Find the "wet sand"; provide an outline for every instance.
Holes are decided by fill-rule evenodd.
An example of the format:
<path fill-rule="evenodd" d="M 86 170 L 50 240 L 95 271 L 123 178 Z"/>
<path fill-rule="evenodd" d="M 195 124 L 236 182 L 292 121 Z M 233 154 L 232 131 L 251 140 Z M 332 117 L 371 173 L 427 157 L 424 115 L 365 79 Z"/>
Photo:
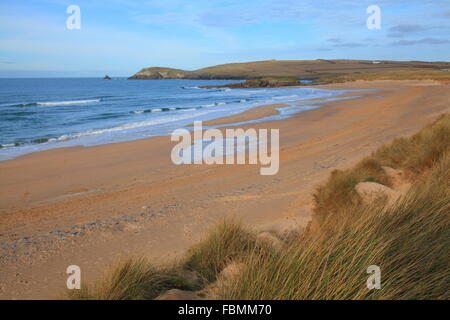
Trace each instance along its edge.
<path fill-rule="evenodd" d="M 360 98 L 324 103 L 320 108 L 302 112 L 290 119 L 252 124 L 243 127 L 280 129 L 280 171 L 275 176 L 260 176 L 260 165 L 194 165 L 174 166 L 169 157 L 174 144 L 169 137 L 157 137 L 135 141 L 88 147 L 61 148 L 36 153 L 0 163 L 0 299 L 55 298 L 66 288 L 66 267 L 73 264 L 81 266 L 83 280 L 90 281 L 98 278 L 108 265 L 120 257 L 132 255 L 146 255 L 156 263 L 164 263 L 181 257 L 191 245 L 200 239 L 211 226 L 227 217 L 232 217 L 255 229 L 266 230 L 295 226 L 303 226 L 310 220 L 312 201 L 311 195 L 315 187 L 324 181 L 332 170 L 350 166 L 383 144 L 398 136 L 412 134 L 450 108 L 450 86 L 427 82 L 376 81 L 321 86 L 332 89 L 378 89 L 380 90 L 353 93 Z M 250 117 L 257 118 L 275 109 L 266 106 L 228 119 L 221 119 L 222 123 L 244 121 Z"/>
<path fill-rule="evenodd" d="M 250 109 L 246 111 L 239 114 L 224 117 L 217 119 L 207 121 L 203 122 L 203 125 L 208 126 L 214 126 L 241 122 L 255 120 L 279 114 L 279 112 L 275 109 L 282 107 L 287 106 L 283 104 L 272 104 L 270 105 L 266 105 Z"/>

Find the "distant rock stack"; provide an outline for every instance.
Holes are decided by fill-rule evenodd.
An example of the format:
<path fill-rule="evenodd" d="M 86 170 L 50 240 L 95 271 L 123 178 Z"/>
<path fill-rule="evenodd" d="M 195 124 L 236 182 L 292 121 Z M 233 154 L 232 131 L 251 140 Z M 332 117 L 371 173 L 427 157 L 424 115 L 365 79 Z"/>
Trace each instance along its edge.
<path fill-rule="evenodd" d="M 111 80 L 112 78 L 107 75 L 105 75 L 103 79 L 106 80 Z"/>

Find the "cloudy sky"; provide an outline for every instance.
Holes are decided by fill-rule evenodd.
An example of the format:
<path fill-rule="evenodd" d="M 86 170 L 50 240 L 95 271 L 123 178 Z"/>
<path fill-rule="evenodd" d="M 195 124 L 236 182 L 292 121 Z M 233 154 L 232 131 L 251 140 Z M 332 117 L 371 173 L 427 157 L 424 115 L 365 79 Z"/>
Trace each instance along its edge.
<path fill-rule="evenodd" d="M 227 0 L 68 0 L 1 0 L 0 5 L 0 77 L 65 76 L 100 76 L 106 73 L 115 76 L 128 76 L 146 66 L 166 66 L 190 70 L 222 63 L 274 59 L 362 59 L 450 61 L 450 0 Z M 366 23 L 368 16 L 366 10 L 369 5 L 378 5 L 381 10 L 381 28 L 377 30 L 368 30 Z M 66 11 L 69 5 L 78 5 L 81 12 L 81 29 L 69 30 L 66 26 L 66 21 L 70 15 Z"/>

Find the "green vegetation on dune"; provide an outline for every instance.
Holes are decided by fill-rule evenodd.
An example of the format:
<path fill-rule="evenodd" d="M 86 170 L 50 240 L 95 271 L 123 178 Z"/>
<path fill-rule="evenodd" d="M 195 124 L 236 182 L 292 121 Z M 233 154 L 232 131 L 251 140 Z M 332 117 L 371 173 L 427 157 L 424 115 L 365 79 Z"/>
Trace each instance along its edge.
<path fill-rule="evenodd" d="M 450 114 L 446 114 L 441 116 L 436 120 L 411 137 L 407 138 L 401 137 L 394 140 L 391 144 L 380 147 L 373 155 L 373 158 L 383 165 L 400 168 L 404 168 L 416 175 L 431 168 L 442 157 L 444 153 L 449 151 L 450 143 Z"/>
<path fill-rule="evenodd" d="M 360 162 L 354 167 L 346 170 L 336 170 L 332 172 L 326 184 L 322 186 L 318 187 L 314 195 L 316 205 L 314 210 L 317 215 L 317 219 L 324 219 L 328 214 L 332 214 L 337 212 L 351 204 L 361 204 L 361 200 L 358 196 L 355 187 L 359 182 L 372 181 L 377 182 L 387 186 L 391 186 L 391 182 L 382 167 L 385 166 L 398 169 L 403 169 L 407 175 L 413 179 L 422 173 L 431 170 L 432 166 L 439 161 L 445 152 L 448 152 L 450 148 L 450 115 L 447 114 L 437 119 L 437 120 L 409 138 L 401 137 L 395 139 L 389 144 L 383 145 L 371 155 Z"/>
<path fill-rule="evenodd" d="M 449 299 L 449 278 L 448 263 L 450 194 L 448 186 L 450 158 L 447 154 L 440 163 L 436 164 L 431 175 L 418 184 L 392 208 L 385 210 L 378 206 L 370 207 L 350 204 L 337 216 L 330 216 L 322 222 L 318 230 L 304 234 L 291 244 L 287 249 L 268 257 L 262 258 L 252 255 L 246 261 L 246 267 L 240 276 L 222 288 L 219 296 L 224 299 Z M 369 276 L 366 271 L 371 264 L 381 267 L 381 290 L 368 290 L 366 283 Z"/>
<path fill-rule="evenodd" d="M 214 287 L 214 294 L 209 297 L 224 299 L 450 299 L 450 277 L 448 263 L 448 250 L 450 242 L 450 114 L 445 114 L 413 136 L 406 138 L 397 138 L 391 143 L 383 146 L 352 168 L 333 172 L 327 182 L 315 191 L 315 213 L 311 224 L 304 232 L 278 239 L 284 245 L 276 247 L 235 223 L 225 222 L 212 231 L 203 241 L 191 249 L 185 259 L 166 268 L 156 268 L 144 259 L 132 260 L 113 268 L 111 272 L 93 288 L 84 287 L 76 296 L 72 294 L 70 298 L 87 299 L 152 299 L 168 289 L 196 290 L 204 289 L 207 297 L 209 288 Z M 397 183 L 386 171 L 386 166 L 403 173 L 402 178 L 413 185 L 391 204 L 387 206 L 387 199 L 366 203 L 354 189 L 361 182 L 377 183 L 388 187 Z M 366 283 L 368 278 L 367 267 L 377 265 L 381 270 L 381 289 L 368 290 Z M 235 276 L 221 281 L 221 272 L 231 263 L 238 263 L 242 266 Z M 188 274 L 197 276 L 197 280 L 192 281 Z"/>
<path fill-rule="evenodd" d="M 251 254 L 263 255 L 263 252 L 270 251 L 268 247 L 257 241 L 255 234 L 242 228 L 237 224 L 233 222 L 225 222 L 218 226 L 210 233 L 206 239 L 195 246 L 189 251 L 186 261 L 182 266 L 187 269 L 196 272 L 207 282 L 212 282 L 216 280 L 219 273 L 232 261 L 239 261 Z"/>
<path fill-rule="evenodd" d="M 167 290 L 172 289 L 193 290 L 200 289 L 200 284 L 189 279 L 183 269 L 176 266 L 167 268 L 156 268 L 146 258 L 130 258 L 113 266 L 109 272 L 93 287 L 83 286 L 81 290 L 72 290 L 68 291 L 68 298 L 75 300 L 144 300 L 153 299 Z"/>

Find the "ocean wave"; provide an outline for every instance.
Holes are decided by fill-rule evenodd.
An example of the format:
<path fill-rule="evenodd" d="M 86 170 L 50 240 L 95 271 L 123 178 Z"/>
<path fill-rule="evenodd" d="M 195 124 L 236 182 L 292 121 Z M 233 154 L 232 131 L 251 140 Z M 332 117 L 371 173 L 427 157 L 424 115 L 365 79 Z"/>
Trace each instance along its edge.
<path fill-rule="evenodd" d="M 149 113 L 154 112 L 162 112 L 173 111 L 182 109 L 184 108 L 169 107 L 165 107 L 167 108 L 160 108 L 148 109 L 140 110 L 130 111 L 130 113 L 135 114 Z"/>
<path fill-rule="evenodd" d="M 282 96 L 276 97 L 272 97 L 273 100 L 282 100 L 289 99 L 298 98 L 298 95 L 294 94 L 296 95 Z"/>
<path fill-rule="evenodd" d="M 234 100 L 233 103 L 244 103 L 248 101 L 247 99 L 241 99 L 237 100 Z"/>
<path fill-rule="evenodd" d="M 88 99 L 84 100 L 76 100 L 68 101 L 50 102 L 37 102 L 36 105 L 43 106 L 49 106 L 66 105 L 81 104 L 92 103 L 96 103 L 101 102 L 101 99 Z"/>
<path fill-rule="evenodd" d="M 0 144 L 0 149 L 5 148 L 16 147 L 20 146 L 20 143 L 8 143 L 6 144 Z"/>
<path fill-rule="evenodd" d="M 31 103 L 26 103 L 10 104 L 4 104 L 0 105 L 2 107 L 24 107 L 31 106 L 35 106 L 38 104 L 35 102 Z"/>
<path fill-rule="evenodd" d="M 138 122 L 132 122 L 119 125 L 114 127 L 99 129 L 93 129 L 82 132 L 63 135 L 57 138 L 51 138 L 46 142 L 60 142 L 89 136 L 121 131 L 139 128 L 153 125 L 157 125 L 179 120 L 188 119 L 192 116 L 188 115 L 175 118 L 170 118 L 164 117 L 160 118 L 156 118 L 149 120 Z M 198 108 L 179 108 L 185 111 L 195 110 Z"/>
<path fill-rule="evenodd" d="M 69 105 L 80 104 L 93 103 L 97 103 L 102 101 L 102 98 L 97 98 L 95 99 L 75 100 L 64 101 L 44 102 L 31 102 L 27 103 L 7 104 L 3 104 L 0 106 L 5 107 L 19 107 L 40 106 L 48 106 Z"/>
<path fill-rule="evenodd" d="M 221 88 L 216 87 L 204 88 L 196 86 L 182 86 L 181 89 L 185 89 L 206 90 L 214 92 L 214 91 L 218 91 L 227 92 L 232 90 L 232 89 L 228 87 Z"/>
<path fill-rule="evenodd" d="M 183 112 L 189 111 L 196 110 L 198 109 L 194 107 L 192 108 L 179 108 L 180 111 L 185 111 Z"/>
<path fill-rule="evenodd" d="M 184 89 L 203 89 L 197 86 L 183 86 L 179 88 Z"/>
<path fill-rule="evenodd" d="M 90 121 L 100 120 L 111 119 L 119 118 L 124 116 L 124 114 L 122 113 L 101 113 L 103 114 L 93 115 L 87 118 L 86 119 Z"/>
<path fill-rule="evenodd" d="M 30 144 L 39 144 L 48 142 L 52 139 L 44 138 L 38 138 L 28 141 L 26 141 L 11 143 L 0 144 L 0 149 L 6 148 L 19 147 L 23 145 Z"/>
<path fill-rule="evenodd" d="M 171 107 L 159 108 L 147 109 L 130 111 L 129 113 L 133 114 L 154 113 L 180 110 L 178 111 L 185 111 L 196 110 L 202 108 L 210 108 L 212 107 L 225 105 L 228 103 L 224 102 L 216 102 L 210 104 L 202 105 L 195 107 Z M 242 102 L 247 101 L 244 99 L 242 99 L 237 102 Z"/>

